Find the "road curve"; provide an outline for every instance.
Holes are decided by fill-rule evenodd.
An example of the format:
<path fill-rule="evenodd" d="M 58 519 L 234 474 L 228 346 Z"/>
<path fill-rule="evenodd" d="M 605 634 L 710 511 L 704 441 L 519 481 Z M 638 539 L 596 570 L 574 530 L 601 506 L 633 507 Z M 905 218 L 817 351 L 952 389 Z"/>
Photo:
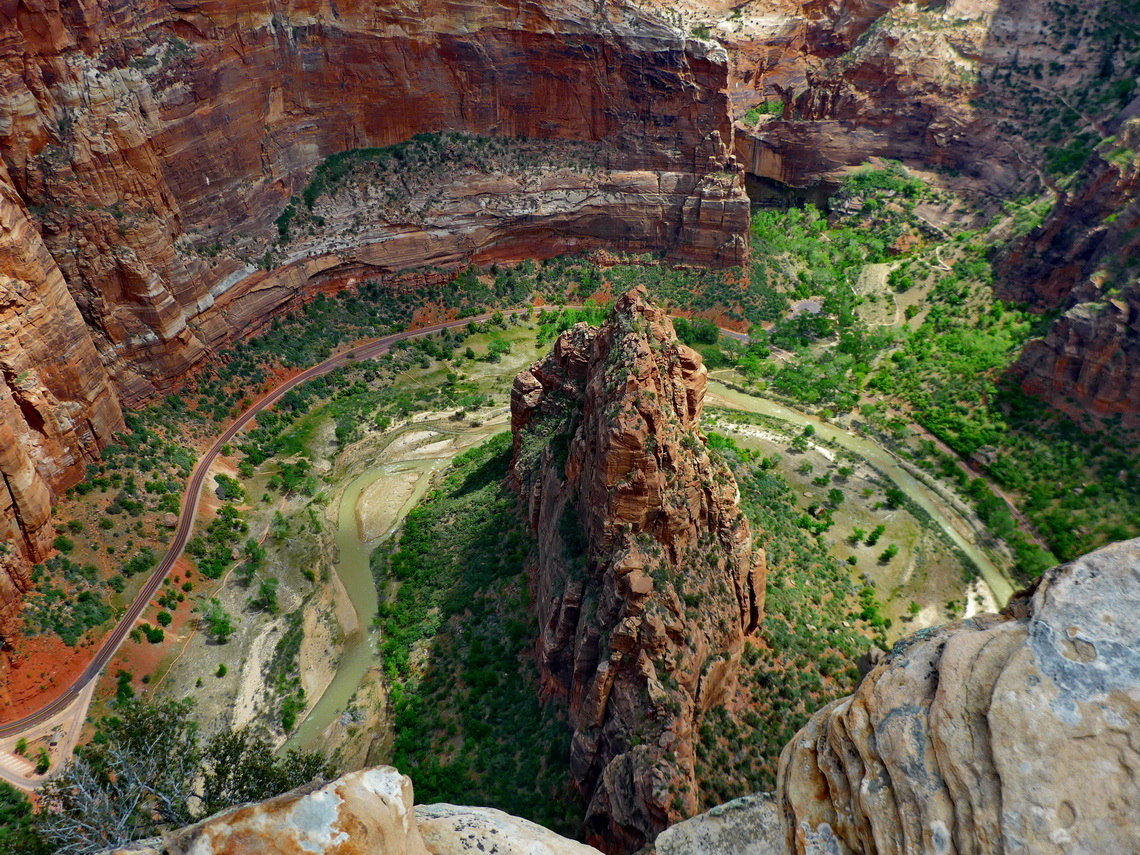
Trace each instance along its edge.
<path fill-rule="evenodd" d="M 10 737 L 44 722 L 73 702 L 90 682 L 94 681 L 118 650 L 138 619 L 148 606 L 170 570 L 181 555 L 193 531 L 197 508 L 207 473 L 225 444 L 229 442 L 260 412 L 278 401 L 291 390 L 308 381 L 328 373 L 348 363 L 371 358 L 388 352 L 395 342 L 490 319 L 494 313 L 486 314 L 432 325 L 383 337 L 334 356 L 309 368 L 270 391 L 254 403 L 229 426 L 200 458 L 192 473 L 183 496 L 182 508 L 173 539 L 167 551 L 116 626 L 105 638 L 98 651 L 87 667 L 59 697 L 35 712 L 16 720 L 0 725 L 0 738 Z M 530 308 L 503 311 L 504 315 L 527 313 Z"/>
<path fill-rule="evenodd" d="M 49 719 L 72 703 L 98 676 L 117 651 L 183 551 L 193 530 L 197 509 L 206 475 L 224 445 L 232 440 L 259 412 L 272 405 L 297 386 L 351 362 L 367 359 L 387 353 L 395 342 L 490 319 L 494 313 L 485 314 L 432 325 L 379 338 L 332 357 L 302 372 L 264 395 L 239 416 L 214 442 L 199 460 L 192 473 L 183 496 L 182 509 L 171 545 L 117 625 L 105 639 L 92 661 L 64 693 L 41 709 L 17 720 L 0 725 L 0 738 L 10 738 Z M 527 314 L 535 310 L 573 309 L 581 306 L 566 305 L 562 306 L 541 306 L 504 310 L 503 315 Z M 721 328 L 721 334 L 746 344 L 751 340 L 747 334 Z M 4 770 L 0 770 L 0 777 L 16 783 Z M 36 785 L 36 779 L 29 779 L 24 787 Z M 85 714 L 85 708 L 77 714 Z"/>

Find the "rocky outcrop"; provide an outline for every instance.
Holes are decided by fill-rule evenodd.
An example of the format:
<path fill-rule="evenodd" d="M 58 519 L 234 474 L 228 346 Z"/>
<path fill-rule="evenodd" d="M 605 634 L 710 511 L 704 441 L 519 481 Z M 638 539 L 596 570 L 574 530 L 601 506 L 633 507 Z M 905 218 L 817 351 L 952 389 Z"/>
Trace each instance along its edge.
<path fill-rule="evenodd" d="M 695 855 L 699 853 L 715 853 L 719 855 L 764 855 L 783 851 L 784 842 L 781 833 L 779 815 L 773 794 L 764 793 L 741 797 L 718 806 L 698 816 L 672 826 L 661 833 L 654 842 L 657 855 Z"/>
<path fill-rule="evenodd" d="M 1091 156 L 1072 192 L 1062 193 L 1041 226 L 1013 242 L 997 261 L 1003 297 L 1043 308 L 1066 308 L 1042 338 L 1029 342 L 1014 369 L 1025 390 L 1062 409 L 1105 415 L 1140 413 L 1140 284 L 1125 262 L 1140 250 L 1140 118 L 1124 120 L 1119 136 L 1101 145 Z"/>
<path fill-rule="evenodd" d="M 415 820 L 429 855 L 598 855 L 598 850 L 584 844 L 564 838 L 537 824 L 492 808 L 462 807 L 446 804 L 418 805 L 415 810 Z"/>
<path fill-rule="evenodd" d="M 1133 287 L 1121 295 L 1102 302 L 1081 303 L 1069 310 L 1051 326 L 1045 337 L 1028 343 L 1014 368 L 1022 377 L 1022 388 L 1063 408 L 1076 407 L 1102 415 L 1118 413 L 1140 413 L 1140 288 Z"/>
<path fill-rule="evenodd" d="M 574 731 L 571 759 L 574 781 L 588 799 L 587 839 L 609 852 L 633 850 L 665 826 L 695 809 L 693 736 L 702 714 L 722 700 L 732 687 L 745 636 L 757 629 L 763 607 L 765 568 L 763 555 L 753 550 L 748 522 L 738 507 L 739 494 L 730 470 L 709 456 L 698 426 L 707 380 L 699 354 L 679 344 L 666 314 L 647 303 L 643 287 L 622 296 L 600 330 L 581 323 L 559 336 L 550 356 L 516 377 L 511 402 L 515 450 L 512 473 L 540 544 L 533 582 L 540 627 L 540 665 L 549 689 L 568 697 Z"/>
<path fill-rule="evenodd" d="M 782 752 L 778 785 L 778 842 L 771 842 L 771 815 L 756 838 L 770 843 L 747 851 L 758 853 L 831 853 L 835 855 L 914 852 L 981 853 L 1130 852 L 1140 850 L 1140 829 L 1135 820 L 1140 800 L 1140 702 L 1140 539 L 1111 545 L 1046 573 L 1035 586 L 1015 597 L 1006 611 L 922 631 L 900 642 L 851 695 L 820 710 Z M 705 816 L 671 830 L 658 841 L 663 855 L 709 851 L 689 844 L 703 833 L 724 835 L 725 819 Z M 762 815 L 757 811 L 729 812 L 729 824 L 738 830 Z"/>
<path fill-rule="evenodd" d="M 234 853 L 263 853 L 277 855 L 469 855 L 474 852 L 507 855 L 597 855 L 597 850 L 561 837 L 537 825 L 492 809 L 434 805 L 413 807 L 412 781 L 390 767 L 378 767 L 350 773 L 324 786 L 309 786 L 254 805 L 245 805 L 226 811 L 188 828 L 172 832 L 161 841 L 146 841 L 118 851 L 113 855 L 227 855 Z"/>

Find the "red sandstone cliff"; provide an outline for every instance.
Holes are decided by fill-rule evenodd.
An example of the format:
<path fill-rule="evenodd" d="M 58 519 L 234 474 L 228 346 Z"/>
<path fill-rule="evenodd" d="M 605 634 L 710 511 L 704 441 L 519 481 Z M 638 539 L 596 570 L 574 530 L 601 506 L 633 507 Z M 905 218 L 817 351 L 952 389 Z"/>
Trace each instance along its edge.
<path fill-rule="evenodd" d="M 541 630 L 539 662 L 552 689 L 568 695 L 573 723 L 572 773 L 588 800 L 587 832 L 592 843 L 614 852 L 635 849 L 667 825 L 695 810 L 693 735 L 703 713 L 723 699 L 733 682 L 745 636 L 757 628 L 763 608 L 765 568 L 763 553 L 753 550 L 748 522 L 738 507 L 739 494 L 730 470 L 710 458 L 698 427 L 707 376 L 698 354 L 679 344 L 665 312 L 647 304 L 642 287 L 618 299 L 609 321 L 598 330 L 581 323 L 561 335 L 550 356 L 517 376 L 512 393 L 512 427 L 516 443 L 512 471 L 540 543 L 534 582 Z"/>
<path fill-rule="evenodd" d="M 0 479 L 0 537 L 37 559 L 47 555 L 51 540 L 51 490 L 66 487 L 83 477 L 85 463 L 94 459 L 123 423 L 116 395 L 82 318 L 55 263 L 13 189 L 4 166 L 0 162 Z M 0 622 L 11 601 L 0 571 Z"/>
<path fill-rule="evenodd" d="M 739 183 L 720 193 L 706 178 L 728 166 L 731 137 L 723 50 L 691 40 L 628 4 L 154 2 L 133 6 L 130 16 L 102 2 L 64 6 L 34 2 L 0 10 L 6 36 L 0 42 L 5 122 L 0 122 L 0 149 L 20 197 L 36 210 L 44 236 L 126 400 L 135 401 L 169 382 L 200 360 L 208 347 L 232 338 L 250 317 L 265 313 L 266 278 L 247 262 L 261 259 L 288 196 L 302 188 L 309 170 L 327 155 L 359 147 L 393 144 L 422 131 L 461 130 L 476 134 L 603 141 L 613 146 L 609 169 L 662 174 L 668 185 L 632 191 L 628 210 L 612 215 L 603 210 L 545 223 L 546 235 L 566 229 L 596 243 L 626 238 L 631 248 L 671 249 L 684 258 L 739 263 L 748 209 Z M 489 219 L 486 234 L 440 247 L 412 222 L 389 224 L 396 237 L 422 231 L 420 245 L 372 251 L 367 260 L 377 270 L 474 255 L 512 232 Z M 274 297 L 278 305 L 304 287 L 288 276 Z M 639 202 L 665 197 L 664 210 L 639 211 Z M 257 286 L 256 310 L 244 310 L 241 295 Z M 723 223 L 713 211 L 727 203 L 738 212 Z M 542 233 L 533 234 L 527 252 L 542 255 Z"/>
<path fill-rule="evenodd" d="M 735 265 L 744 257 L 748 210 L 741 172 L 732 161 L 725 52 L 713 43 L 692 40 L 657 16 L 624 2 L 455 3 L 263 2 L 145 0 L 128 8 L 101 2 L 28 2 L 0 3 L 0 444 L 0 523 L 6 539 L 39 558 L 50 543 L 50 496 L 75 481 L 121 423 L 121 410 L 169 387 L 221 345 L 250 332 L 322 285 L 429 264 L 532 257 L 600 246 L 670 251 L 676 258 Z M 275 219 L 325 156 L 350 149 L 398 143 L 417 133 L 447 130 L 550 141 L 588 141 L 599 153 L 588 171 L 548 169 L 524 180 L 459 168 L 422 200 L 450 203 L 412 216 L 378 217 L 320 240 L 278 246 Z M 12 609 L 17 580 L 0 580 L 0 612 Z"/>
<path fill-rule="evenodd" d="M 1140 413 L 1140 285 L 1126 260 L 1134 258 L 1140 249 L 1140 119 L 1125 120 L 1119 134 L 1096 149 L 1070 191 L 1063 192 L 1042 225 L 1014 243 L 997 262 L 1004 297 L 1042 307 L 1066 309 L 1043 338 L 1028 343 L 1015 368 L 1024 389 L 1062 408 L 1077 408 L 1095 414 Z"/>

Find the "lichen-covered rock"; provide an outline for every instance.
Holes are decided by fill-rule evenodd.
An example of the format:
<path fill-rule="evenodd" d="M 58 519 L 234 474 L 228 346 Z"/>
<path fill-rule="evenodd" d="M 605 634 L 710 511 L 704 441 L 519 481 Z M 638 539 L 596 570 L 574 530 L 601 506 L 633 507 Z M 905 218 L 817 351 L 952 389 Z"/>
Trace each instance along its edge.
<path fill-rule="evenodd" d="M 986 615 L 917 633 L 898 643 L 890 655 L 867 675 L 855 693 L 820 710 L 783 750 L 778 781 L 779 841 L 749 850 L 757 855 L 891 855 L 895 853 L 1020 854 L 1140 852 L 1140 566 L 1139 539 L 1110 545 L 1045 574 L 1036 585 L 1016 597 L 1002 615 Z M 709 850 L 673 844 L 697 838 L 679 833 L 666 840 L 666 855 L 688 855 Z"/>
<path fill-rule="evenodd" d="M 666 313 L 647 303 L 644 287 L 618 298 L 609 320 L 597 331 L 582 323 L 562 334 L 549 357 L 517 376 L 511 397 L 515 450 L 511 476 L 527 507 L 538 541 L 535 603 L 540 623 L 540 665 L 549 691 L 568 696 L 574 730 L 570 761 L 575 782 L 588 799 L 587 840 L 607 852 L 634 849 L 695 808 L 693 735 L 703 713 L 724 699 L 733 685 L 745 636 L 757 629 L 762 611 L 766 568 L 763 553 L 753 549 L 748 522 L 738 506 L 739 494 L 730 470 L 709 456 L 698 426 L 708 377 L 698 354 L 679 344 Z"/>
<path fill-rule="evenodd" d="M 856 693 L 821 710 L 785 749 L 781 758 L 779 789 L 789 845 L 796 852 L 876 853 L 929 852 L 1132 852 L 1140 847 L 1140 621 L 1140 540 L 1109 546 L 1047 573 L 1033 589 L 1018 597 L 1002 616 L 985 616 L 912 635 L 866 677 Z"/>
<path fill-rule="evenodd" d="M 429 855 L 601 855 L 593 847 L 565 838 L 533 822 L 490 808 L 456 806 L 448 804 L 418 805 L 415 810 L 416 823 Z"/>
<path fill-rule="evenodd" d="M 261 803 L 237 807 L 167 836 L 160 844 L 148 841 L 115 855 L 148 855 L 157 851 L 169 855 L 237 855 L 251 852 L 271 855 L 428 855 L 416 824 L 411 780 L 390 767 L 378 767 L 350 773 L 324 786 L 305 787 Z"/>
<path fill-rule="evenodd" d="M 775 799 L 772 794 L 766 793 L 738 798 L 718 806 L 698 816 L 672 826 L 661 833 L 654 842 L 657 855 L 696 855 L 700 853 L 715 853 L 719 855 L 763 855 L 783 852 L 784 842 L 781 834 Z"/>
<path fill-rule="evenodd" d="M 537 824 L 494 809 L 443 804 L 414 806 L 412 782 L 393 768 L 382 766 L 350 773 L 324 786 L 311 785 L 258 804 L 245 805 L 225 811 L 190 827 L 168 834 L 165 838 L 140 841 L 111 855 L 303 855 L 483 855 L 599 855 L 598 850 L 561 836 Z"/>

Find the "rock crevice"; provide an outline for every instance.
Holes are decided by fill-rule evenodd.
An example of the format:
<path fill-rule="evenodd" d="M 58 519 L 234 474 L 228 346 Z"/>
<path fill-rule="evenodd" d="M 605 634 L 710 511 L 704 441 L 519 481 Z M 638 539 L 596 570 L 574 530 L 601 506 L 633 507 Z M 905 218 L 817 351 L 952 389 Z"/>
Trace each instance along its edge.
<path fill-rule="evenodd" d="M 898 643 L 890 655 L 866 676 L 854 694 L 823 707 L 782 751 L 774 815 L 740 805 L 733 812 L 699 817 L 661 834 L 656 843 L 661 855 L 690 855 L 694 839 L 725 840 L 724 852 L 769 855 L 887 855 L 891 853 L 1094 853 L 1140 851 L 1140 830 L 1137 826 L 1140 710 L 1140 539 L 1111 545 L 1048 572 L 1032 588 L 1016 596 L 1006 611 L 921 631 Z M 756 823 L 760 848 L 740 849 L 735 842 L 749 823 Z"/>

